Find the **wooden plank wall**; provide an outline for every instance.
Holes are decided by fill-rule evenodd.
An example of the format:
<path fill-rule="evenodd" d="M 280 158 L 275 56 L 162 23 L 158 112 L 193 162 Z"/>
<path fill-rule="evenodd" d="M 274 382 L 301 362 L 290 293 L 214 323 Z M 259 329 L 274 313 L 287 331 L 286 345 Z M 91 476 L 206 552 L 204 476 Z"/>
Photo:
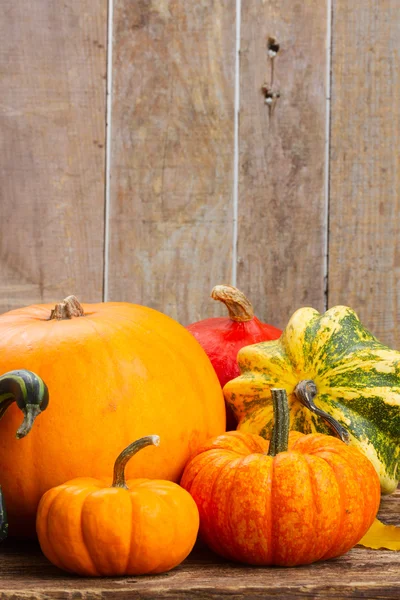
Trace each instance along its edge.
<path fill-rule="evenodd" d="M 0 132 L 0 311 L 37 302 L 57 300 L 75 292 L 91 301 L 102 299 L 104 239 L 104 183 L 106 44 L 107 0 L 64 0 L 61 4 L 50 0 L 26 3 L 22 0 L 2 0 L 0 23 Z"/>
<path fill-rule="evenodd" d="M 84 300 L 126 300 L 150 305 L 185 323 L 225 312 L 208 297 L 214 283 L 236 283 L 249 295 L 260 317 L 282 327 L 298 306 L 311 305 L 320 310 L 341 302 L 355 308 L 370 329 L 385 342 L 400 349 L 399 142 L 400 0 L 302 0 L 204 0 L 194 3 L 181 0 L 66 0 L 60 10 L 49 0 L 27 6 L 22 0 L 4 0 L 0 47 L 2 152 L 0 156 L 1 197 L 0 210 L 0 311 L 32 302 L 53 301 L 73 291 Z M 106 175 L 106 83 L 107 9 L 113 7 L 111 59 L 108 75 L 113 81 L 110 105 L 108 171 Z M 273 37 L 280 48 L 273 59 L 268 51 Z M 265 94 L 272 96 L 272 104 L 265 104 Z"/>
<path fill-rule="evenodd" d="M 113 115 L 111 162 L 109 297 L 153 306 L 186 323 L 201 318 L 211 304 L 209 293 L 214 284 L 231 280 L 232 252 L 232 198 L 235 36 L 235 3 L 230 0 L 204 0 L 200 2 L 165 1 L 133 3 L 129 0 L 115 0 L 114 8 Z"/>
<path fill-rule="evenodd" d="M 377 337 L 389 345 L 400 349 L 400 0 L 351 0 L 334 0 L 332 61 L 331 152 L 329 275 L 329 304 L 346 303 L 356 308 L 360 316 Z"/>
<path fill-rule="evenodd" d="M 238 216 L 238 286 L 250 295 L 258 312 L 265 320 L 283 327 L 292 313 L 300 306 L 313 306 L 320 311 L 324 309 L 326 233 L 324 227 L 326 217 L 324 187 L 325 178 L 326 62 L 327 18 L 325 2 L 281 0 L 249 0 L 242 3 L 240 133 L 239 137 L 240 159 L 239 207 Z M 267 105 L 261 91 L 265 81 L 273 101 L 273 105 Z M 279 47 L 275 58 L 268 55 L 268 39 L 273 50 L 272 39 Z"/>

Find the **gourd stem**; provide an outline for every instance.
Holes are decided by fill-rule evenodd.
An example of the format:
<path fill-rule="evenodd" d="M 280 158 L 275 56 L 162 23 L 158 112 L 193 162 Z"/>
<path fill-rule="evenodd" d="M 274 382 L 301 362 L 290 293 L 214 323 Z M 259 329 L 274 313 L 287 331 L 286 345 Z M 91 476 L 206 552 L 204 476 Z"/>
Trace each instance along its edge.
<path fill-rule="evenodd" d="M 230 285 L 216 285 L 211 292 L 211 297 L 215 300 L 219 300 L 225 304 L 229 312 L 230 319 L 237 322 L 244 322 L 252 320 L 254 317 L 254 311 L 251 303 L 241 291 Z"/>
<path fill-rule="evenodd" d="M 347 430 L 336 420 L 330 415 L 315 405 L 313 401 L 318 392 L 316 385 L 313 380 L 302 380 L 296 385 L 294 392 L 299 401 L 312 412 L 326 421 L 329 426 L 332 430 L 343 442 L 348 443 L 350 438 Z"/>
<path fill-rule="evenodd" d="M 283 389 L 271 388 L 274 416 L 274 423 L 268 454 L 270 456 L 275 456 L 281 452 L 286 452 L 288 449 L 288 443 L 290 423 L 288 400 L 286 390 Z"/>
<path fill-rule="evenodd" d="M 125 478 L 125 468 L 130 459 L 139 451 L 145 447 L 150 445 L 154 445 L 158 446 L 160 442 L 159 436 L 155 435 L 151 435 L 140 438 L 124 449 L 117 458 L 114 465 L 114 474 L 112 487 L 118 487 L 128 489 Z"/>
<path fill-rule="evenodd" d="M 84 316 L 84 312 L 83 308 L 77 299 L 74 295 L 70 295 L 61 302 L 56 304 L 54 309 L 52 309 L 49 320 L 62 320 L 71 319 L 75 317 L 79 317 Z"/>
<path fill-rule="evenodd" d="M 41 378 L 31 371 L 25 370 L 16 370 L 6 373 L 0 377 L 0 418 L 2 417 L 10 405 L 15 402 L 24 415 L 24 419 L 16 434 L 19 439 L 26 436 L 30 431 L 37 416 L 48 407 L 49 395 L 47 387 Z"/>
<path fill-rule="evenodd" d="M 21 425 L 18 429 L 16 435 L 17 438 L 20 439 L 26 436 L 31 430 L 34 422 L 36 418 L 42 411 L 39 405 L 31 404 L 27 404 L 22 411 L 24 415 L 24 419 Z"/>

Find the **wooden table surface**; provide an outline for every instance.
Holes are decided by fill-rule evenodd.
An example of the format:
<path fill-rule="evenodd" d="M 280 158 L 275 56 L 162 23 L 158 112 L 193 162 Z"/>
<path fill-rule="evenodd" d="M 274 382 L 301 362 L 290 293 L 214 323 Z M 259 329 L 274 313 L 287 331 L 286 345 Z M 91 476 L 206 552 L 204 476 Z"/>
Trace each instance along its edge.
<path fill-rule="evenodd" d="M 48 599 L 155 599 L 162 598 L 177 599 L 266 598 L 271 597 L 289 600 L 296 598 L 361 598 L 380 599 L 389 598 L 398 600 L 400 596 L 400 553 L 369 550 L 358 546 L 344 556 L 336 559 L 298 568 L 253 568 L 224 561 L 204 548 L 197 547 L 183 564 L 169 573 L 148 577 L 104 578 L 83 578 L 67 575 L 49 563 L 41 553 L 37 544 L 7 540 L 0 547 L 0 600 L 7 599 L 41 600 Z M 400 524 L 400 487 L 395 494 L 382 499 L 379 517 L 387 523 Z"/>

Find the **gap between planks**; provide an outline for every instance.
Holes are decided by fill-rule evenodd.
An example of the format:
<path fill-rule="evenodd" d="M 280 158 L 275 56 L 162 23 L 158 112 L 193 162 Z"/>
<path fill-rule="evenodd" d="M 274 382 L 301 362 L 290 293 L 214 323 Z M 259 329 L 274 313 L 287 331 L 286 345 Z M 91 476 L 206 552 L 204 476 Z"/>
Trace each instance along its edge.
<path fill-rule="evenodd" d="M 104 260 L 103 283 L 103 302 L 109 301 L 109 260 L 110 238 L 110 211 L 111 155 L 112 108 L 112 101 L 113 71 L 112 67 L 113 53 L 113 28 L 114 0 L 108 0 L 107 33 L 107 75 L 106 98 L 106 135 L 105 146 L 106 150 L 105 155 L 105 196 L 104 201 L 105 205 L 104 224 Z"/>
<path fill-rule="evenodd" d="M 238 216 L 239 194 L 239 132 L 240 110 L 240 57 L 241 35 L 241 0 L 236 0 L 236 36 L 235 59 L 235 77 L 234 100 L 234 157 L 233 180 L 233 228 L 232 251 L 232 274 L 231 278 L 233 287 L 237 285 L 237 262 L 238 258 L 237 254 L 238 240 Z"/>
<path fill-rule="evenodd" d="M 324 257 L 325 261 L 324 268 L 324 290 L 325 312 L 329 307 L 329 228 L 330 224 L 329 220 L 330 198 L 330 161 L 331 139 L 331 94 L 332 72 L 332 33 L 333 11 L 333 0 L 327 0 L 327 34 L 326 73 L 326 110 L 325 133 L 325 179 L 324 194 L 325 198 L 324 219 L 325 246 L 324 251 Z"/>

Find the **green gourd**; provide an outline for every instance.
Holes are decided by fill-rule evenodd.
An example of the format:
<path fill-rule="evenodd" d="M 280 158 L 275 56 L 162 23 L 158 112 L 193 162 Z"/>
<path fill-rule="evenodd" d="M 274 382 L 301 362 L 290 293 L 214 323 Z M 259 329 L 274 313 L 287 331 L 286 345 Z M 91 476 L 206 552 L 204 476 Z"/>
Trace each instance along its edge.
<path fill-rule="evenodd" d="M 333 433 L 359 448 L 371 461 L 379 475 L 382 493 L 392 493 L 397 487 L 400 476 L 400 352 L 391 349 L 379 342 L 361 323 L 353 310 L 344 306 L 335 306 L 322 315 L 312 308 L 302 308 L 294 313 L 279 340 L 251 345 L 239 351 L 238 360 L 241 376 L 227 383 L 224 389 L 225 399 L 235 414 L 239 431 L 259 434 L 268 439 L 271 435 L 273 416 L 271 388 L 284 388 L 289 395 L 291 429 L 307 433 Z"/>

